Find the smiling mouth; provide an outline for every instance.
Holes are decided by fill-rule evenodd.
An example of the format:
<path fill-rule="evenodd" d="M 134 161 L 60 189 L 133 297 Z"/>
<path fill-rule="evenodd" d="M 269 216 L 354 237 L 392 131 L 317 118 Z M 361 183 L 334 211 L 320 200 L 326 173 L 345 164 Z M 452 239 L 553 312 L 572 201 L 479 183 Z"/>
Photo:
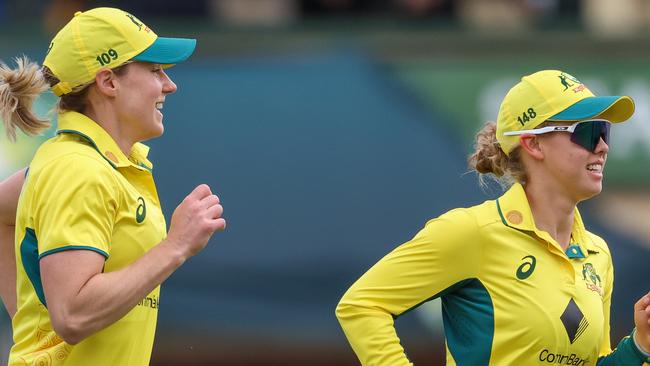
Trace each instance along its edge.
<path fill-rule="evenodd" d="M 155 108 L 158 110 L 162 110 L 163 108 L 163 104 L 165 103 L 161 102 L 157 102 L 155 105 Z"/>
<path fill-rule="evenodd" d="M 603 168 L 603 164 L 597 163 L 593 163 L 595 164 L 591 164 L 587 165 L 587 170 L 593 172 L 602 172 Z"/>

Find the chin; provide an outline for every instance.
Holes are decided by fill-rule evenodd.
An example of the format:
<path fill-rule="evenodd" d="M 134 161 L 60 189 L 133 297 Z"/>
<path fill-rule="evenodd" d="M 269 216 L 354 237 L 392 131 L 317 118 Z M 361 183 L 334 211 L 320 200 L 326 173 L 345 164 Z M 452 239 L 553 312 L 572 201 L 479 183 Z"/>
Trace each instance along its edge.
<path fill-rule="evenodd" d="M 592 186 L 587 189 L 584 190 L 583 194 L 583 198 L 578 201 L 583 201 L 594 197 L 601 193 L 602 189 L 602 184 L 598 184 L 596 187 L 596 185 Z"/>
<path fill-rule="evenodd" d="M 161 120 L 159 123 L 158 122 L 155 126 L 151 126 L 153 127 L 150 132 L 151 137 L 149 138 L 153 138 L 161 136 L 164 132 L 164 126 Z"/>
<path fill-rule="evenodd" d="M 164 130 L 165 129 L 161 127 L 161 128 L 155 130 L 149 131 L 145 134 L 139 139 L 138 140 L 139 142 L 146 141 L 159 137 L 163 134 Z"/>

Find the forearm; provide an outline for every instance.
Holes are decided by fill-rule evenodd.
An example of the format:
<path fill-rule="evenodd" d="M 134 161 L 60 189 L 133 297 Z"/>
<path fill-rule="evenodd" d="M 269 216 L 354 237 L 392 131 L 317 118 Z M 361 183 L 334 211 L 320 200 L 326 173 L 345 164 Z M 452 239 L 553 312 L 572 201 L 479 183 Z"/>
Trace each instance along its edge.
<path fill-rule="evenodd" d="M 25 168 L 15 173 L 11 176 L 0 183 L 0 295 L 6 309 L 12 318 L 16 311 L 16 274 L 15 251 L 15 222 L 17 205 L 25 174 Z"/>
<path fill-rule="evenodd" d="M 14 238 L 15 226 L 4 223 L 0 223 L 0 295 L 7 311 L 10 317 L 13 317 L 16 311 L 16 268 L 14 244 Z"/>
<path fill-rule="evenodd" d="M 376 307 L 349 303 L 344 296 L 336 309 L 336 315 L 350 344 L 363 366 L 371 365 L 376 366 L 384 365 L 397 366 L 412 365 L 407 357 L 396 333 L 394 326 L 393 316 L 389 313 Z"/>
<path fill-rule="evenodd" d="M 166 279 L 179 267 L 183 264 L 187 257 L 171 243 L 167 241 L 163 241 L 139 259 L 130 265 L 117 271 L 97 274 L 93 276 L 81 287 L 77 293 L 67 297 L 61 305 L 55 309 L 50 309 L 52 320 L 56 318 L 61 325 L 55 328 L 68 343 L 76 343 L 112 324 L 121 318 L 134 308 L 137 304 Z"/>

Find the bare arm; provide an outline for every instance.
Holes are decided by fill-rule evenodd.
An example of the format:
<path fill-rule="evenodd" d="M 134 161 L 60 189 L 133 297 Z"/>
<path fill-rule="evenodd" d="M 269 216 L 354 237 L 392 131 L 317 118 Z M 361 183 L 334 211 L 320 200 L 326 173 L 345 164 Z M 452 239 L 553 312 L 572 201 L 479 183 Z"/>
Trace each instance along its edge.
<path fill-rule="evenodd" d="M 16 211 L 19 195 L 24 181 L 25 169 L 22 169 L 0 183 L 0 295 L 7 311 L 12 318 L 16 311 L 16 274 L 15 249 L 15 242 L 14 238 Z"/>
<path fill-rule="evenodd" d="M 114 272 L 102 273 L 104 258 L 100 254 L 90 251 L 78 250 L 64 251 L 46 256 L 40 260 L 41 275 L 45 296 L 53 327 L 57 333 L 69 344 L 75 344 L 120 319 L 125 315 L 143 298 L 166 279 L 189 258 L 203 249 L 214 232 L 225 228 L 225 220 L 221 217 L 223 210 L 216 195 L 212 195 L 208 185 L 200 185 L 176 208 L 172 218 L 169 232 L 167 238 L 131 265 Z"/>

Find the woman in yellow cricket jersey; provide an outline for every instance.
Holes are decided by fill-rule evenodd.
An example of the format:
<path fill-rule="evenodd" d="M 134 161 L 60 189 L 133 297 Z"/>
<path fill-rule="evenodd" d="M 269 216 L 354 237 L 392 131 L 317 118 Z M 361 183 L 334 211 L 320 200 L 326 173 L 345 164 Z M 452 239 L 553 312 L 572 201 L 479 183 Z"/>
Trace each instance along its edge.
<path fill-rule="evenodd" d="M 18 71 L 11 70 L 6 64 L 0 63 L 0 101 L 5 104 L 10 104 L 11 108 L 0 108 L 0 114 L 5 126 L 5 133 L 10 141 L 15 142 L 16 138 L 16 127 L 26 134 L 32 136 L 40 134 L 50 127 L 50 121 L 37 118 L 31 108 L 35 99 L 43 91 L 45 87 L 32 87 L 34 80 L 28 77 L 37 78 L 37 69 L 26 68 L 25 59 L 18 59 Z M 0 183 L 0 296 L 9 316 L 13 317 L 16 310 L 16 273 L 14 247 L 14 237 L 16 210 L 19 196 L 24 180 L 26 169 L 22 169 Z M 23 107 L 16 116 L 28 123 L 10 123 L 19 106 Z"/>
<path fill-rule="evenodd" d="M 469 159 L 471 167 L 482 174 L 492 174 L 512 186 L 501 197 L 473 207 L 454 209 L 428 222 L 413 239 L 397 248 L 378 262 L 350 287 L 338 304 L 336 314 L 350 343 L 363 365 L 411 365 L 394 329 L 394 318 L 432 298 L 441 297 L 447 350 L 447 365 L 639 365 L 648 360 L 650 349 L 650 294 L 643 295 L 633 309 L 636 328 L 611 351 L 609 317 L 614 273 L 609 249 L 604 240 L 585 229 L 576 205 L 600 193 L 607 154 L 611 124 L 626 121 L 635 109 L 630 97 L 594 96 L 584 84 L 567 73 L 554 70 L 544 70 L 525 77 L 507 93 L 501 105 L 496 123 L 489 123 L 477 134 L 476 151 Z"/>
<path fill-rule="evenodd" d="M 157 194 L 147 147 L 140 142 L 163 134 L 163 115 L 161 111 L 166 97 L 176 91 L 176 87 L 162 67 L 182 62 L 194 52 L 196 40 L 159 37 L 139 19 L 124 11 L 112 8 L 97 8 L 77 14 L 53 39 L 41 68 L 23 59 L 16 70 L 4 69 L 1 83 L 7 84 L 10 91 L 0 101 L 0 108 L 10 129 L 38 125 L 39 119 L 29 112 L 32 98 L 25 98 L 50 88 L 60 98 L 57 135 L 41 146 L 29 166 L 18 203 L 15 225 L 16 289 L 16 312 L 13 318 L 14 341 L 8 365 L 149 365 L 159 304 L 159 285 L 189 258 L 202 250 L 213 233 L 226 227 L 222 207 L 207 185 L 197 186 L 174 211 L 168 233 Z M 15 191 L 21 180 L 19 175 L 9 180 L 0 193 Z"/>

